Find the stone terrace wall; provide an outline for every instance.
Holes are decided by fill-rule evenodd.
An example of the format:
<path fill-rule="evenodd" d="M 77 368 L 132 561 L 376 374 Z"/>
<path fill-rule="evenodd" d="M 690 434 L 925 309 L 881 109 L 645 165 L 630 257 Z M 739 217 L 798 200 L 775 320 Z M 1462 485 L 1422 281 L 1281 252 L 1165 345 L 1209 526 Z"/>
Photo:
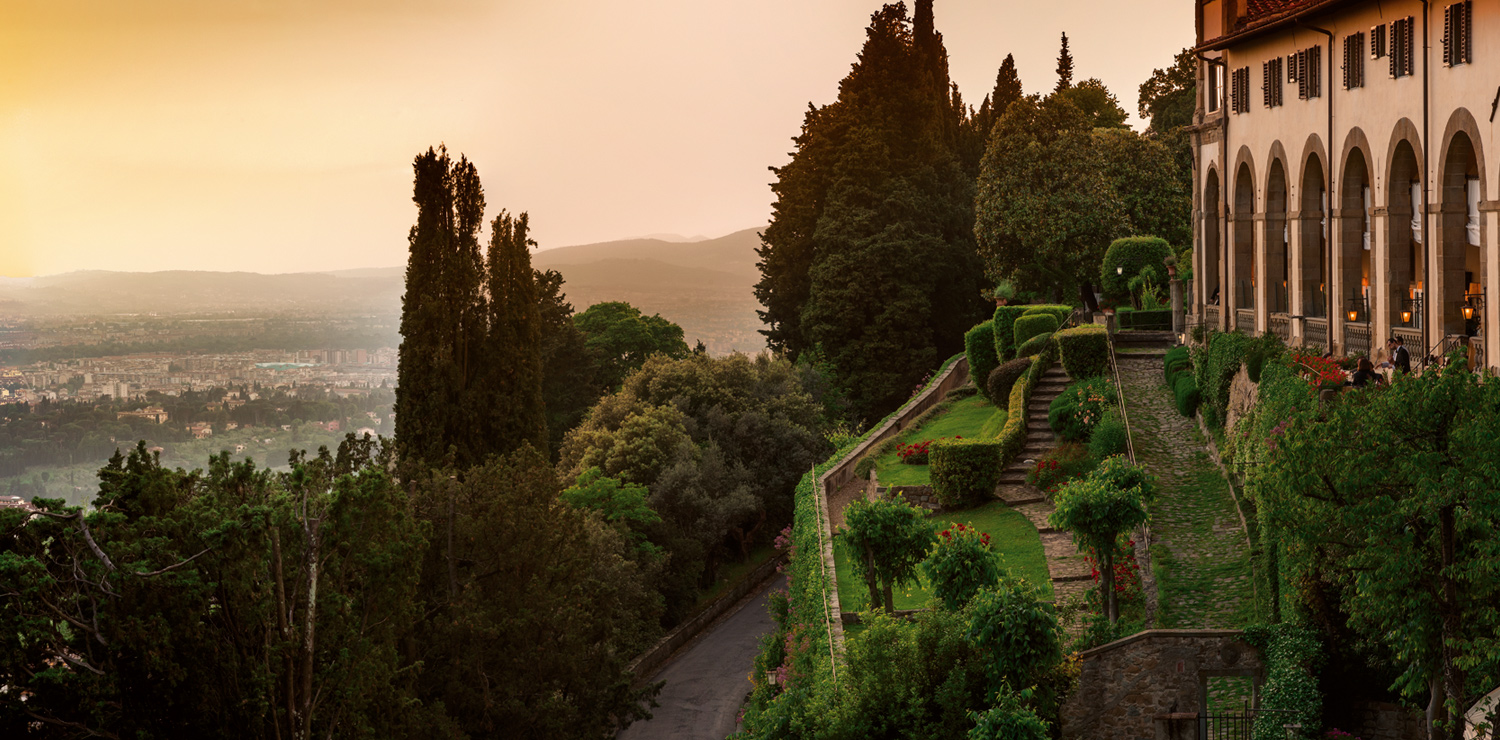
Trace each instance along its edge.
<path fill-rule="evenodd" d="M 1258 686 L 1263 679 L 1264 669 L 1258 651 L 1241 641 L 1239 630 L 1148 630 L 1080 654 L 1080 675 L 1078 687 L 1062 707 L 1062 738 L 1094 740 L 1155 740 L 1159 725 L 1166 730 L 1168 715 L 1196 714 L 1204 706 L 1206 681 L 1209 676 L 1252 676 Z"/>

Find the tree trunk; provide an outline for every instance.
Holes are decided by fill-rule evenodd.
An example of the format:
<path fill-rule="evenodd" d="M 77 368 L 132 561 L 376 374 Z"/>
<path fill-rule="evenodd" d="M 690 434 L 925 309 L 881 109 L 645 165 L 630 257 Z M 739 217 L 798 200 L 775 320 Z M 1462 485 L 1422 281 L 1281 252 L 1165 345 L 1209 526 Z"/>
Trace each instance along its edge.
<path fill-rule="evenodd" d="M 1429 740 L 1442 740 L 1442 736 L 1437 726 L 1444 701 L 1443 688 L 1443 681 L 1441 676 L 1434 674 L 1428 679 L 1430 698 L 1425 714 L 1428 736 Z"/>
<path fill-rule="evenodd" d="M 290 648 L 292 641 L 292 634 L 288 619 L 291 607 L 287 604 L 282 555 L 278 530 L 273 527 L 270 531 L 273 554 L 274 574 L 276 582 L 277 620 L 283 644 L 283 654 L 288 736 L 295 736 L 296 699 L 294 658 Z M 279 722 L 277 722 L 277 734 L 280 735 Z"/>
<path fill-rule="evenodd" d="M 874 564 L 874 554 L 872 549 L 867 546 L 865 549 L 865 573 L 867 586 L 869 590 L 869 607 L 872 611 L 881 605 L 881 599 Z"/>
<path fill-rule="evenodd" d="M 1444 595 L 1440 602 L 1443 613 L 1442 626 L 1443 638 L 1442 659 L 1443 675 L 1448 702 L 1456 707 L 1458 711 L 1442 713 L 1450 715 L 1448 735 L 1456 740 L 1463 740 L 1465 718 L 1462 713 L 1466 679 L 1465 672 L 1458 664 L 1458 649 L 1452 646 L 1454 641 L 1461 639 L 1462 621 L 1458 584 L 1452 576 L 1455 558 L 1456 540 L 1454 514 L 1454 505 L 1449 504 L 1440 511 L 1442 569 L 1439 574 Z"/>
<path fill-rule="evenodd" d="M 1091 281 L 1085 280 L 1080 283 L 1079 288 L 1080 299 L 1087 310 L 1091 313 L 1098 311 L 1098 306 L 1093 286 Z"/>
<path fill-rule="evenodd" d="M 301 701 L 302 708 L 300 732 L 293 737 L 310 739 L 313 705 L 312 691 L 318 580 L 319 576 L 319 543 L 318 520 L 307 518 L 305 513 L 303 524 L 307 550 L 305 557 L 308 594 L 305 615 L 302 652 Z"/>
<path fill-rule="evenodd" d="M 1101 594 L 1104 598 L 1102 604 L 1109 623 L 1112 625 L 1116 622 L 1118 617 L 1114 584 L 1113 553 L 1113 543 L 1108 547 L 1102 548 L 1099 559 L 1101 566 Z"/>
<path fill-rule="evenodd" d="M 888 615 L 894 615 L 893 594 L 893 587 L 891 583 L 888 582 L 884 584 L 884 606 Z"/>

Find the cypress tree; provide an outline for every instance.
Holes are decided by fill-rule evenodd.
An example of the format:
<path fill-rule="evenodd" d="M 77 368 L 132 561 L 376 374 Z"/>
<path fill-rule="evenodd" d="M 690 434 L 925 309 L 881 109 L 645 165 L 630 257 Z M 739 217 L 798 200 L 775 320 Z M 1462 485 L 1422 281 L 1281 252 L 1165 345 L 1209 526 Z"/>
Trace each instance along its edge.
<path fill-rule="evenodd" d="M 487 288 L 489 315 L 486 359 L 491 373 L 484 393 L 493 400 L 487 404 L 489 443 L 495 452 L 507 452 L 527 443 L 545 455 L 548 439 L 542 392 L 542 342 L 535 273 L 531 266 L 529 249 L 536 244 L 529 238 L 527 213 L 514 217 L 503 211 L 494 219 L 487 257 Z"/>
<path fill-rule="evenodd" d="M 1061 36 L 1061 47 L 1058 59 L 1057 72 L 1059 79 L 1054 92 L 1061 92 L 1071 87 L 1073 74 L 1073 60 L 1069 50 L 1069 43 L 1067 35 L 1064 31 Z"/>
<path fill-rule="evenodd" d="M 398 382 L 395 395 L 395 433 L 405 459 L 438 461 L 445 452 L 443 380 L 453 328 L 446 318 L 445 302 L 444 257 L 453 238 L 453 194 L 451 186 L 451 161 L 445 149 L 429 150 L 414 160 L 414 202 L 417 207 L 417 221 L 409 233 L 409 257 L 406 271 L 400 332 L 402 336 L 398 362 Z"/>

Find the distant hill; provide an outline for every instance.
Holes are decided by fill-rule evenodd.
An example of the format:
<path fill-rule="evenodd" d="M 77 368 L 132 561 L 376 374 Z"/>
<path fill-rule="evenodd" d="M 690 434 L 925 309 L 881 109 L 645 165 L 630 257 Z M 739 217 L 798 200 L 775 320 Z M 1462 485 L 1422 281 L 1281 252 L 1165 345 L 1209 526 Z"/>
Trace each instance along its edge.
<path fill-rule="evenodd" d="M 100 271 L 83 271 L 33 278 L 23 283 L 0 284 L 0 302 L 21 314 L 100 314 L 145 313 L 172 314 L 233 311 L 262 312 L 315 311 L 342 315 L 398 313 L 404 275 L 399 267 L 376 270 L 354 270 L 347 276 L 331 273 L 297 273 L 270 275 L 245 272 L 177 271 L 135 273 Z"/>

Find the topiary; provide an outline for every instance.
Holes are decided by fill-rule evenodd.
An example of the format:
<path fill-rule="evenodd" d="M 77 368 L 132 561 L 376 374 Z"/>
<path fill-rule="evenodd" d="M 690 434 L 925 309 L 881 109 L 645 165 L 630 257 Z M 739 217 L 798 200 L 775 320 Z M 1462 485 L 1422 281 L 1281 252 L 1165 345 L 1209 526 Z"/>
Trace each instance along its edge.
<path fill-rule="evenodd" d="M 1118 301 L 1127 300 L 1130 294 L 1127 281 L 1138 276 L 1142 269 L 1155 268 L 1165 275 L 1164 259 L 1173 254 L 1172 249 L 1165 240 L 1150 235 L 1117 239 L 1109 246 L 1101 266 L 1100 280 L 1101 290 L 1105 297 Z"/>
<path fill-rule="evenodd" d="M 1025 305 L 1008 305 L 997 307 L 993 317 L 993 330 L 997 357 L 1002 361 L 1014 358 L 1017 346 L 1014 340 L 1013 325 L 1015 320 L 1026 313 L 1030 307 Z"/>
<path fill-rule="evenodd" d="M 1059 328 L 1060 323 L 1055 316 L 1049 313 L 1025 314 L 1016 319 L 1013 325 L 1014 340 L 1017 346 L 1021 346 L 1028 340 L 1038 335 L 1054 333 Z"/>
<path fill-rule="evenodd" d="M 1089 439 L 1089 452 L 1094 459 L 1101 460 L 1114 456 L 1125 454 L 1128 450 L 1128 437 L 1126 428 L 1118 412 L 1112 409 L 1105 412 L 1104 416 L 1095 427 Z"/>
<path fill-rule="evenodd" d="M 1091 324 L 1072 328 L 1055 334 L 1063 367 L 1070 377 L 1079 380 L 1103 375 L 1109 371 L 1109 340 L 1106 328 L 1099 325 Z"/>
<path fill-rule="evenodd" d="M 1179 345 L 1168 350 L 1163 359 L 1165 380 L 1169 388 L 1174 386 L 1175 376 L 1185 368 L 1191 371 L 1191 358 L 1187 346 Z"/>
<path fill-rule="evenodd" d="M 1050 315 L 1057 319 L 1059 327 L 1066 324 L 1074 309 L 1072 306 L 1061 304 L 1040 304 L 1028 307 L 1024 315 Z"/>
<path fill-rule="evenodd" d="M 1103 377 L 1097 377 L 1089 380 L 1075 383 L 1064 390 L 1050 405 L 1048 415 L 1049 426 L 1063 439 L 1071 441 L 1083 441 L 1089 439 L 1095 427 L 1102 419 L 1106 411 L 1116 405 L 1117 397 L 1112 382 Z"/>
<path fill-rule="evenodd" d="M 1200 392 L 1195 379 L 1191 374 L 1181 373 L 1177 378 L 1173 386 L 1173 390 L 1177 409 L 1183 416 L 1191 418 L 1195 415 L 1201 400 Z"/>
<path fill-rule="evenodd" d="M 1011 389 L 1017 380 L 1027 373 L 1032 363 L 1030 357 L 1014 359 L 1004 363 L 991 372 L 987 379 L 986 386 L 989 396 L 996 406 L 1000 406 L 1000 400 L 1004 400 L 1008 405 Z"/>
<path fill-rule="evenodd" d="M 1055 335 L 1050 333 L 1035 336 L 1028 340 L 1017 348 L 1016 352 L 1018 359 L 1027 359 L 1037 355 L 1044 354 L 1045 350 L 1050 346 Z"/>
<path fill-rule="evenodd" d="M 995 397 L 990 395 L 984 383 L 1001 362 L 996 354 L 993 330 L 993 321 L 985 321 L 971 328 L 965 335 L 965 350 L 969 365 L 970 377 L 974 379 L 981 393 L 992 403 L 996 402 Z"/>
<path fill-rule="evenodd" d="M 1002 446 L 998 440 L 964 439 L 936 440 L 930 447 L 930 476 L 934 492 L 944 508 L 955 508 L 979 503 L 990 496 L 998 483 L 1001 470 Z"/>

